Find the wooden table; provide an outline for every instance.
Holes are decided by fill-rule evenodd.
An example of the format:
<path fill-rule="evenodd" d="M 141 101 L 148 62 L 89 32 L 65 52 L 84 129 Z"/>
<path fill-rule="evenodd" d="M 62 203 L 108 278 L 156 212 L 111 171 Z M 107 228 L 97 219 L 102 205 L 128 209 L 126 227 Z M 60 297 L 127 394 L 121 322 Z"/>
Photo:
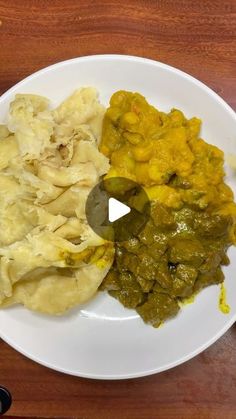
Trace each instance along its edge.
<path fill-rule="evenodd" d="M 80 1 L 66 0 L 0 0 L 0 92 L 3 92 L 24 77 L 49 64 L 73 57 L 99 53 L 115 53 L 139 55 L 155 59 L 180 68 L 203 81 L 220 94 L 232 107 L 236 108 L 236 65 L 235 61 L 236 49 L 236 2 L 232 0 L 198 0 L 182 0 L 138 1 L 132 0 L 106 1 L 84 0 Z M 0 342 L 0 384 L 10 388 L 14 401 L 8 415 L 38 417 L 98 419 L 143 418 L 147 419 L 166 418 L 236 418 L 236 326 L 210 348 L 194 359 L 181 366 L 161 374 L 133 380 L 106 382 L 81 379 L 64 375 L 47 369 L 32 362 L 16 352 L 3 342 Z"/>

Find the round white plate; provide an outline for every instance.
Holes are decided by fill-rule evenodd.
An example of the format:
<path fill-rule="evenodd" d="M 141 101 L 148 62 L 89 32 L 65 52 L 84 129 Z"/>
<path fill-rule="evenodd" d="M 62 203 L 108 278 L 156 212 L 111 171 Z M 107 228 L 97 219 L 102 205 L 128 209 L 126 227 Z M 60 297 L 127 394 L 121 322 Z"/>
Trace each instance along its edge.
<path fill-rule="evenodd" d="M 218 308 L 219 287 L 213 286 L 202 291 L 194 303 L 185 307 L 177 317 L 165 323 L 163 327 L 156 329 L 144 324 L 135 311 L 124 309 L 116 300 L 101 292 L 80 310 L 77 308 L 64 317 L 54 318 L 30 312 L 22 307 L 16 307 L 0 311 L 0 336 L 14 348 L 35 361 L 56 370 L 79 376 L 102 379 L 119 379 L 144 376 L 165 370 L 184 362 L 201 352 L 218 339 L 236 320 L 236 248 L 231 248 L 229 253 L 231 260 L 231 265 L 225 269 L 228 302 L 231 306 L 231 312 L 227 315 L 222 314 Z M 45 95 L 51 99 L 53 106 L 61 101 L 75 89 L 81 86 L 93 86 L 97 88 L 102 102 L 106 105 L 112 93 L 119 89 L 123 89 L 140 92 L 157 108 L 167 111 L 173 107 L 182 109 L 188 117 L 199 116 L 203 122 L 202 136 L 205 140 L 218 146 L 228 154 L 236 152 L 236 119 L 233 110 L 216 94 L 203 84 L 192 77 L 176 69 L 161 63 L 137 57 L 113 55 L 100 55 L 74 59 L 56 64 L 37 72 L 16 85 L 0 98 L 0 120 L 4 121 L 9 103 L 16 93 L 33 93 Z M 236 180 L 231 170 L 227 167 L 227 180 L 236 191 Z"/>

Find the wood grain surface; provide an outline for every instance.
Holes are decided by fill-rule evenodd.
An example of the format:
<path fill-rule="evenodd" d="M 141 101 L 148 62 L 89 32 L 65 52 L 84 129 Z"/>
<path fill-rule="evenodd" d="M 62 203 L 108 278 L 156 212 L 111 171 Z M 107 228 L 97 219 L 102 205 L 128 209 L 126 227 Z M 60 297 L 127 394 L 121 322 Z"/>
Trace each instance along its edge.
<path fill-rule="evenodd" d="M 116 53 L 137 55 L 155 59 L 180 68 L 203 81 L 222 96 L 236 110 L 236 0 L 222 0 L 217 1 L 203 0 L 164 0 L 156 1 L 132 0 L 106 1 L 84 0 L 80 1 L 66 0 L 0 0 L 0 94 L 21 79 L 35 71 L 52 63 L 78 56 L 101 53 Z M 36 364 L 16 352 L 0 340 L 0 384 L 5 386 L 12 392 L 13 402 L 8 417 L 104 419 L 143 418 L 147 419 L 166 418 L 203 418 L 236 418 L 236 325 L 229 332 L 210 348 L 194 359 L 172 370 L 146 378 L 110 382 L 81 379 L 57 373 Z"/>

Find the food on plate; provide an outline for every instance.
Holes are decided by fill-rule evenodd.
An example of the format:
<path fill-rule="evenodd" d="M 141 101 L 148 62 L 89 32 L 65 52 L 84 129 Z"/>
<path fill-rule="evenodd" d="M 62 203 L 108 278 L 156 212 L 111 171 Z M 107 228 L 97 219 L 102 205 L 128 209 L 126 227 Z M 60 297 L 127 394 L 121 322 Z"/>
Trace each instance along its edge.
<path fill-rule="evenodd" d="M 175 316 L 186 301 L 191 301 L 199 290 L 212 284 L 221 284 L 220 308 L 226 313 L 230 311 L 225 299 L 223 265 L 229 264 L 227 253 L 228 247 L 236 243 L 236 206 L 231 188 L 224 183 L 224 154 L 218 148 L 205 142 L 200 136 L 201 121 L 195 117 L 188 119 L 179 109 L 173 109 L 168 113 L 161 112 L 149 104 L 141 94 L 124 91 L 118 91 L 112 96 L 107 110 L 99 103 L 96 90 L 92 88 L 83 88 L 76 91 L 55 109 L 50 109 L 48 98 L 29 94 L 18 94 L 10 105 L 7 124 L 0 127 L 0 308 L 19 303 L 30 309 L 49 314 L 61 314 L 93 297 L 98 289 L 106 290 L 126 307 L 135 309 L 146 323 L 156 327 L 169 318 Z M 112 196 L 127 197 L 130 208 L 142 215 L 138 223 L 138 217 L 127 216 L 122 225 L 123 232 L 133 232 L 115 244 L 98 236 L 90 227 L 86 218 L 85 206 L 88 195 L 101 179 L 115 178 Z M 145 195 L 132 185 L 142 185 Z M 148 195 L 148 206 L 143 196 Z"/>
<path fill-rule="evenodd" d="M 180 110 L 173 109 L 168 113 L 160 112 L 148 103 L 144 97 L 137 93 L 118 91 L 110 98 L 110 105 L 105 114 L 100 149 L 112 162 L 106 178 L 121 176 L 137 182 L 143 186 L 151 202 L 151 212 L 149 220 L 143 229 L 126 242 L 116 244 L 114 264 L 100 287 L 107 290 L 126 307 L 136 309 L 145 322 L 157 327 L 166 319 L 177 314 L 181 301 L 192 296 L 201 289 L 209 285 L 223 283 L 224 277 L 221 266 L 230 263 L 226 253 L 229 246 L 236 243 L 236 206 L 231 188 L 224 183 L 224 156 L 222 151 L 200 138 L 201 121 L 195 117 L 188 120 Z"/>
<path fill-rule="evenodd" d="M 62 314 L 67 310 L 93 297 L 112 263 L 113 257 L 113 244 L 105 241 L 96 235 L 87 223 L 85 212 L 85 203 L 90 190 L 109 169 L 109 161 L 98 149 L 104 109 L 98 100 L 96 90 L 92 88 L 83 88 L 76 91 L 55 109 L 49 109 L 49 100 L 41 96 L 26 94 L 17 94 L 10 106 L 7 125 L 0 125 L 0 303 L 1 308 L 18 303 L 30 309 L 51 314 Z"/>

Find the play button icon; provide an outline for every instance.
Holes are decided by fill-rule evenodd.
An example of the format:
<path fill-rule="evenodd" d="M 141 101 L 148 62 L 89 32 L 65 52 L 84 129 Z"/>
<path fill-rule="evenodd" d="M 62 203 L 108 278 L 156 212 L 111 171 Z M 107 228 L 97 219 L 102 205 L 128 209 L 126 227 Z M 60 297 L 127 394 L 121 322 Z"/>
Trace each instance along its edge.
<path fill-rule="evenodd" d="M 86 203 L 86 216 L 88 223 L 95 233 L 104 239 L 117 242 L 120 242 L 128 240 L 141 232 L 149 218 L 150 210 L 150 203 L 147 195 L 144 189 L 138 184 L 132 180 L 121 177 L 113 177 L 108 179 L 104 179 L 95 186 L 89 193 Z"/>
<path fill-rule="evenodd" d="M 108 218 L 110 222 L 113 222 L 121 218 L 126 215 L 131 211 L 130 207 L 114 198 L 109 198 L 108 211 Z"/>

